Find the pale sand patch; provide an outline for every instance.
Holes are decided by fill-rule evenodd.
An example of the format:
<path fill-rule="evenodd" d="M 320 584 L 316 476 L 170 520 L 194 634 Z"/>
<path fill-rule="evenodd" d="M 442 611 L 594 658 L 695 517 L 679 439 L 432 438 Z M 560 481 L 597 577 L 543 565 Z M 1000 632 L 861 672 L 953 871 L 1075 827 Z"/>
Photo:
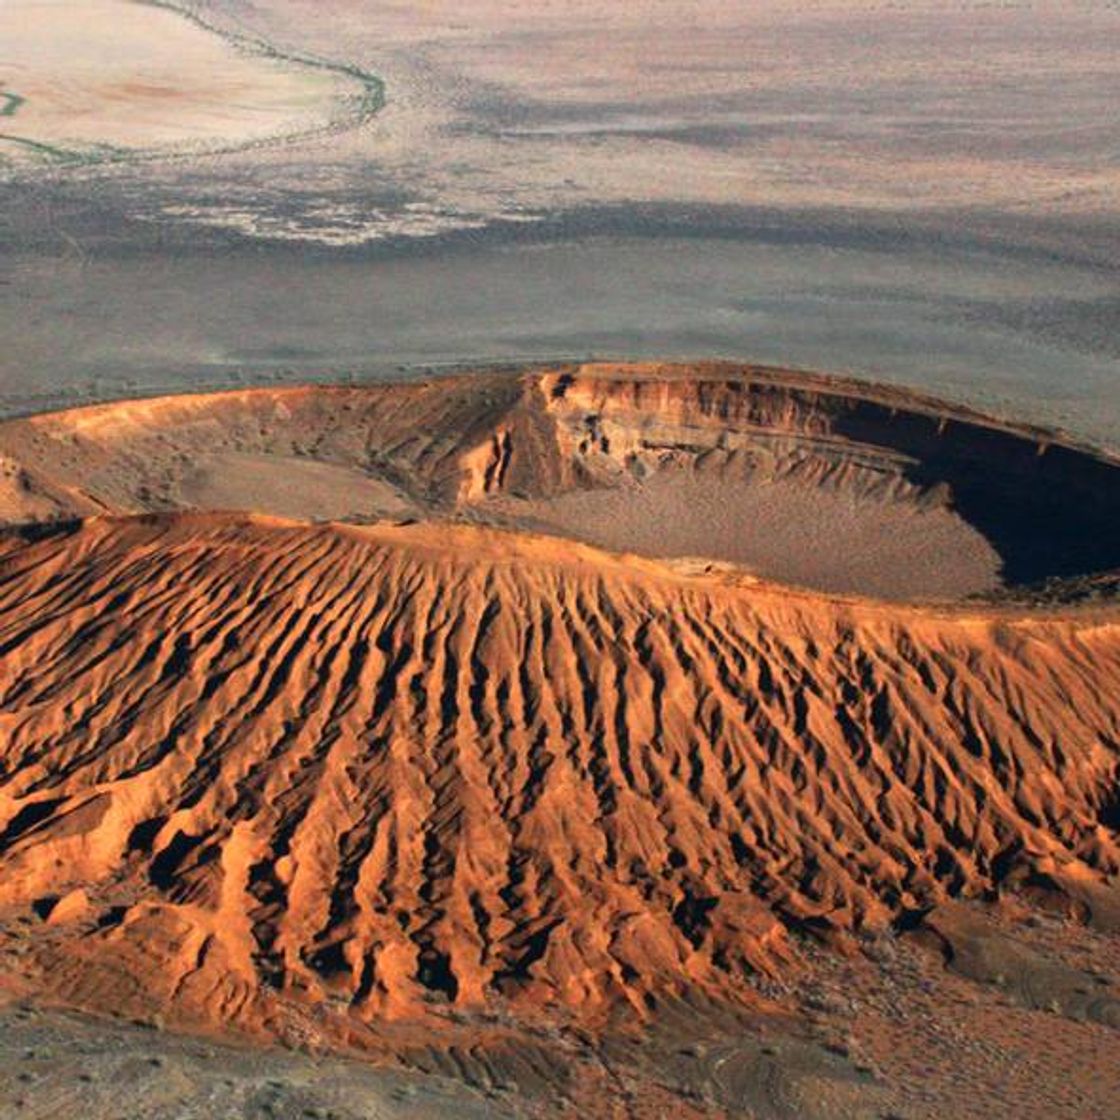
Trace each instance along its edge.
<path fill-rule="evenodd" d="M 88 155 L 115 149 L 135 150 L 240 145 L 309 131 L 328 123 L 343 97 L 361 90 L 357 80 L 336 70 L 311 66 L 244 48 L 173 11 L 126 0 L 10 0 L 5 4 L 0 42 L 0 84 L 8 96 L 20 99 L 0 124 L 0 155 L 33 155 L 37 146 Z"/>
<path fill-rule="evenodd" d="M 553 499 L 511 503 L 505 508 L 538 526 L 573 536 L 599 547 L 662 558 L 699 556 L 741 564 L 767 579 L 838 593 L 853 593 L 890 599 L 955 598 L 999 587 L 1000 556 L 980 533 L 945 505 L 919 506 L 911 502 L 884 500 L 784 479 L 751 480 L 674 467 L 626 488 L 570 492 Z"/>
<path fill-rule="evenodd" d="M 261 454 L 220 453 L 200 457 L 178 487 L 178 496 L 184 504 L 202 508 L 258 511 L 284 517 L 314 520 L 399 516 L 411 512 L 412 506 L 389 484 L 355 469 L 301 458 Z"/>

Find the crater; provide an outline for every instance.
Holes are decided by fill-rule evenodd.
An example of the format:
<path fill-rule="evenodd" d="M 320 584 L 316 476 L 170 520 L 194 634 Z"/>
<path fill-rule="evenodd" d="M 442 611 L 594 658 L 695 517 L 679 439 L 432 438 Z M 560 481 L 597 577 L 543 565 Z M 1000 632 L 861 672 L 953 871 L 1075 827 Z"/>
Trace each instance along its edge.
<path fill-rule="evenodd" d="M 581 541 L 610 551 L 735 565 L 762 579 L 828 592 L 900 600 L 958 600 L 1047 584 L 1050 589 L 1120 568 L 1120 461 L 1057 433 L 1000 420 L 904 390 L 812 374 L 718 363 L 690 365 L 591 364 L 354 387 L 271 388 L 112 403 L 0 424 L 0 513 L 8 523 L 179 509 L 247 510 L 310 520 L 462 520 Z"/>

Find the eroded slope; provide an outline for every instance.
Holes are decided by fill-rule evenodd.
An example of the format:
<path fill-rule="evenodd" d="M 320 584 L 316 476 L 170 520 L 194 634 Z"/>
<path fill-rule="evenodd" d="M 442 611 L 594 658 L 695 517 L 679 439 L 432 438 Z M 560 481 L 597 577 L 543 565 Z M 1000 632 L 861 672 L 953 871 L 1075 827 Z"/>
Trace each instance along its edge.
<path fill-rule="evenodd" d="M 881 926 L 944 898 L 1016 890 L 1043 894 L 1074 912 L 1109 914 L 1108 879 L 1120 870 L 1116 799 L 1120 747 L 1120 622 L 1113 608 L 1047 617 L 848 604 L 468 526 L 312 527 L 225 515 L 96 520 L 29 541 L 9 534 L 0 575 L 3 753 L 0 765 L 0 904 L 10 920 L 37 906 L 54 930 L 4 963 L 68 1004 L 274 1031 L 299 1006 L 335 1041 L 360 1041 L 368 1022 L 419 1015 L 434 1004 L 509 1008 L 524 1020 L 560 1011 L 590 1022 L 621 1000 L 643 1012 L 682 988 L 740 1004 L 758 1000 L 753 979 L 797 968 L 791 928 L 841 939 L 857 928 Z"/>

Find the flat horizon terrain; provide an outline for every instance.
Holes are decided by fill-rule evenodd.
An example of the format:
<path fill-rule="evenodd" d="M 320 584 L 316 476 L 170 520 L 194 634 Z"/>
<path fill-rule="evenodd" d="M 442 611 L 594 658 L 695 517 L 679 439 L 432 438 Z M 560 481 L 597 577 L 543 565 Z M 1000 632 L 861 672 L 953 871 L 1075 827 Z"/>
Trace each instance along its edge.
<path fill-rule="evenodd" d="M 0 134 L 55 141 L 28 76 L 57 74 L 59 97 L 81 73 L 128 87 L 76 117 L 101 144 L 56 155 L 19 150 L 0 166 L 0 249 L 8 265 L 0 293 L 0 407 L 10 414 L 96 399 L 280 380 L 382 379 L 428 368 L 534 359 L 722 357 L 877 377 L 1120 447 L 1117 275 L 1120 183 L 1114 116 L 1120 12 L 1107 3 L 901 4 L 843 0 L 792 10 L 782 3 L 600 6 L 579 0 L 509 9 L 487 2 L 378 7 L 272 0 L 251 10 L 220 1 L 138 8 L 127 51 L 116 52 L 110 74 L 93 36 L 63 74 L 53 61 L 69 0 L 37 6 L 0 58 Z M 177 19 L 181 41 L 235 60 L 255 80 L 329 92 L 306 135 L 294 135 L 265 95 L 200 91 L 189 49 L 178 50 L 179 70 L 157 65 Z M 225 128 L 220 154 L 199 150 L 198 135 Z"/>
<path fill-rule="evenodd" d="M 1120 392 L 1120 5 L 1100 0 L 774 0 L 359 3 L 355 0 L 9 0 L 0 41 L 0 1120 L 437 1120 L 662 1120 L 1116 1120 L 1120 1088 Z"/>

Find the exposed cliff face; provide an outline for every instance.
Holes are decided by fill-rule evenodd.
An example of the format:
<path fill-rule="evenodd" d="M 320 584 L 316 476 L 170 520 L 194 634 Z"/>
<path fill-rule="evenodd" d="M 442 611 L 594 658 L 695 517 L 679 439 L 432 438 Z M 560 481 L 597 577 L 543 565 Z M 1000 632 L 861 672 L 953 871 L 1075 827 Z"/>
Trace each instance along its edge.
<path fill-rule="evenodd" d="M 166 1004 L 170 1015 L 269 1030 L 277 999 L 315 1007 L 340 1040 L 352 1019 L 420 1015 L 433 999 L 473 1008 L 498 1000 L 528 1017 L 551 1006 L 589 1021 L 619 999 L 636 1006 L 687 986 L 736 1003 L 755 999 L 748 977 L 796 967 L 789 928 L 845 934 L 953 896 L 982 896 L 1005 888 L 1044 889 L 1084 912 L 1106 902 L 1106 879 L 1120 870 L 1115 808 L 1120 749 L 1120 618 L 1113 609 L 1040 619 L 1015 612 L 947 612 L 840 602 L 598 553 L 591 549 L 464 526 L 314 527 L 232 516 L 173 515 L 94 522 L 30 542 L 9 534 L 0 571 L 3 751 L 0 761 L 0 908 L 12 915 L 35 903 L 61 920 L 18 967 L 66 1003 L 135 1013 Z"/>
<path fill-rule="evenodd" d="M 825 378 L 777 374 L 719 376 L 719 367 L 705 367 L 687 374 L 669 367 L 604 367 L 544 378 L 540 384 L 557 424 L 566 458 L 648 465 L 662 456 L 746 456 L 765 478 L 795 477 L 813 484 L 915 504 L 946 503 L 990 542 L 1002 559 L 1004 581 L 1014 584 L 1120 567 L 1120 466 L 1114 461 L 1085 451 L 1043 432 L 995 422 L 968 411 L 895 390 L 873 388 Z"/>

